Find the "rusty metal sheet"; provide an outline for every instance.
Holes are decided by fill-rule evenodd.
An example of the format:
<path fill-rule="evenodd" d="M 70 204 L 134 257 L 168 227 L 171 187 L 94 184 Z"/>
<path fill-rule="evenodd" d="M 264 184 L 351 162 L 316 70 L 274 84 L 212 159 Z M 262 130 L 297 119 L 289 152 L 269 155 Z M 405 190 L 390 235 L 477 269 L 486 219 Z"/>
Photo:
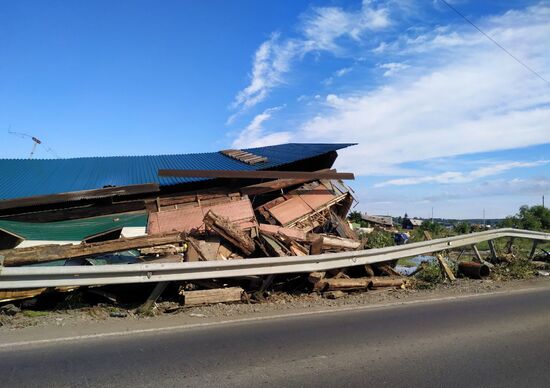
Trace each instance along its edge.
<path fill-rule="evenodd" d="M 249 229 L 256 225 L 252 206 L 248 198 L 242 198 L 242 199 L 214 205 L 202 205 L 196 204 L 190 205 L 176 209 L 152 213 L 150 214 L 148 226 L 148 233 L 153 234 L 164 233 L 172 231 L 189 232 L 192 230 L 204 231 L 204 225 L 203 220 L 205 214 L 210 210 L 220 216 L 227 218 L 244 229 Z"/>

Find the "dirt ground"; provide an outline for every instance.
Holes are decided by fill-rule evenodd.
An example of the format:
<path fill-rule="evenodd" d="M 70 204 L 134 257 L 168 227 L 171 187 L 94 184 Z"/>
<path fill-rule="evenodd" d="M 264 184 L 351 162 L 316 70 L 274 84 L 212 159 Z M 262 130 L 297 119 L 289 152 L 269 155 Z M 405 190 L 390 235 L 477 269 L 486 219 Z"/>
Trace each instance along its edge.
<path fill-rule="evenodd" d="M 334 308 L 371 305 L 476 294 L 550 285 L 550 277 L 539 277 L 527 280 L 512 280 L 504 281 L 459 279 L 451 284 L 447 283 L 441 284 L 432 289 L 423 290 L 409 289 L 381 290 L 350 293 L 338 299 L 328 299 L 316 293 L 293 295 L 282 293 L 271 294 L 262 302 L 221 304 L 193 307 L 183 307 L 173 302 L 158 302 L 155 316 L 138 316 L 132 310 L 104 304 L 93 306 L 73 309 L 49 311 L 40 311 L 24 310 L 12 316 L 0 313 L 0 336 L 8 336 L 12 333 L 31 327 L 35 329 L 53 327 L 69 329 L 89 325 L 107 325 L 111 322 L 125 322 L 129 324 L 143 322 L 180 322 L 191 319 L 193 321 L 204 319 L 213 320 L 223 320 L 241 317 L 281 313 L 304 310 L 309 311 Z"/>

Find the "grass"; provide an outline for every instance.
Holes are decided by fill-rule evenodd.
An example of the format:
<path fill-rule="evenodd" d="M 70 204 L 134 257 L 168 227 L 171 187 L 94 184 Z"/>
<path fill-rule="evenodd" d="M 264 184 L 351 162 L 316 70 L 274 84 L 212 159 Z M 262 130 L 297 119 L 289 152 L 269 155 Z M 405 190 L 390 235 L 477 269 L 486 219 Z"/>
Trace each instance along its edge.
<path fill-rule="evenodd" d="M 46 316 L 49 314 L 47 311 L 43 311 L 27 310 L 23 310 L 22 314 L 27 317 L 32 318 Z"/>

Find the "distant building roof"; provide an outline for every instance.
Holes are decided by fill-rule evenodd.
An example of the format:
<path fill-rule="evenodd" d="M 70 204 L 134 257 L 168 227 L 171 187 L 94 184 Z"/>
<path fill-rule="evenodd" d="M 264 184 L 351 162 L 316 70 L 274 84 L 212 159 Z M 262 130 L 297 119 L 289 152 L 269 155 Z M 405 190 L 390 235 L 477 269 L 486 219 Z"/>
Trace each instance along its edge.
<path fill-rule="evenodd" d="M 204 180 L 206 178 L 192 178 L 158 177 L 158 169 L 200 169 L 223 170 L 258 170 L 271 169 L 291 163 L 321 155 L 353 145 L 349 143 L 339 144 L 291 143 L 279 145 L 253 148 L 243 150 L 268 160 L 253 164 L 243 162 L 218 152 L 171 155 L 91 157 L 60 159 L 0 159 L 0 200 L 94 189 L 112 186 L 121 186 L 157 183 L 161 186 L 167 186 Z"/>
<path fill-rule="evenodd" d="M 393 220 L 391 216 L 380 216 L 372 215 L 362 214 L 362 219 L 365 221 L 385 226 L 392 227 L 393 225 Z"/>
<path fill-rule="evenodd" d="M 414 226 L 421 226 L 423 222 L 423 220 L 417 219 L 410 219 L 411 224 Z"/>

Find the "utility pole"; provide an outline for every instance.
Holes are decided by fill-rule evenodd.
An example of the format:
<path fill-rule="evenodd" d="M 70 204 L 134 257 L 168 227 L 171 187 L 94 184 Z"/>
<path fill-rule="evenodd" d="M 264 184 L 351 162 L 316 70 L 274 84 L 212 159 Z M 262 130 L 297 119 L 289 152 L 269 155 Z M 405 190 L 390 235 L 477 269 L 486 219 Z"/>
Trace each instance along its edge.
<path fill-rule="evenodd" d="M 546 196 L 542 195 L 542 207 L 545 208 L 545 197 Z"/>
<path fill-rule="evenodd" d="M 431 212 L 431 221 L 433 224 L 434 218 L 434 209 L 432 205 Z"/>
<path fill-rule="evenodd" d="M 485 209 L 483 209 L 483 225 L 484 229 L 486 225 L 485 214 Z"/>

